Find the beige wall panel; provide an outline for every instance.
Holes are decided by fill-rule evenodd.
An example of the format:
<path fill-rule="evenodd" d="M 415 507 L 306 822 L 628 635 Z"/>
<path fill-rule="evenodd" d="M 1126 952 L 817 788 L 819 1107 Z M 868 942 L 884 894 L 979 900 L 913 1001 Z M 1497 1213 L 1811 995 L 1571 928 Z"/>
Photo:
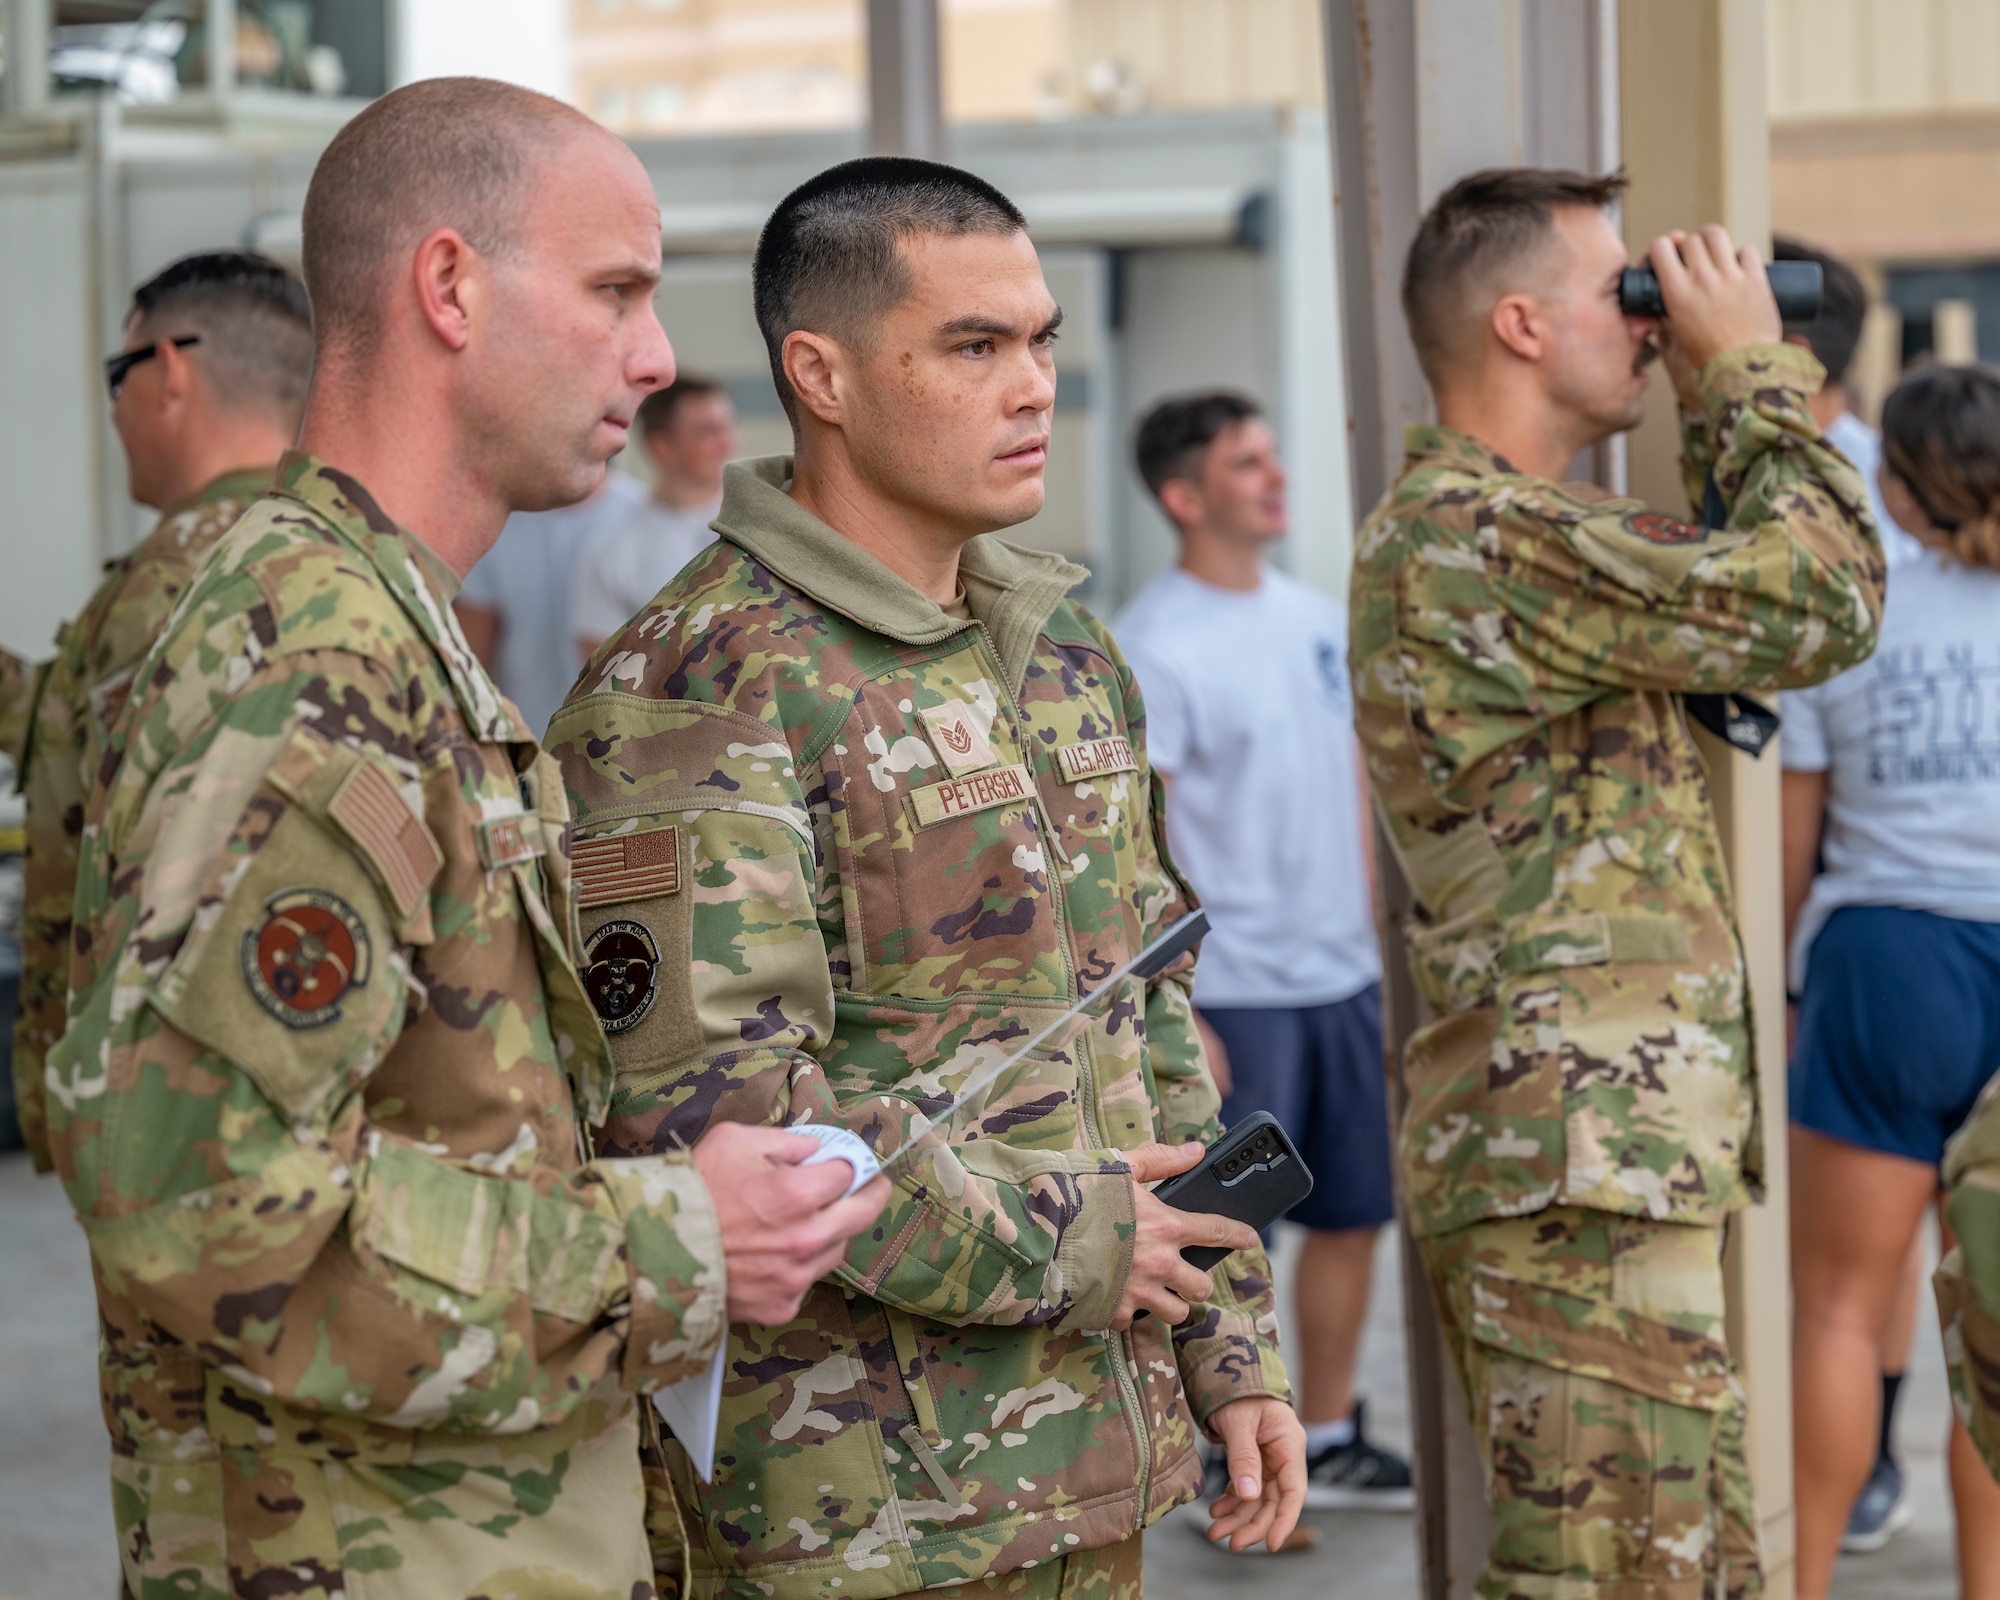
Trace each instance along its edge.
<path fill-rule="evenodd" d="M 949 0 L 940 9 L 944 112 L 950 121 L 1000 121 L 1040 116 L 1065 104 L 1066 41 L 1062 0 Z"/>
<path fill-rule="evenodd" d="M 2000 192 L 2000 115 L 1986 113 L 1885 120 L 1857 126 L 1823 123 L 1782 128 L 1773 138 L 1770 177 L 1774 226 L 1810 237 L 1838 252 L 1864 258 L 1917 260 L 2000 253 L 2000 212 L 1988 199 Z"/>
<path fill-rule="evenodd" d="M 1991 0 L 1941 0 L 1943 19 L 1939 30 L 1942 47 L 1941 73 L 1943 98 L 1952 105 L 1978 106 L 2000 104 L 2000 7 Z"/>

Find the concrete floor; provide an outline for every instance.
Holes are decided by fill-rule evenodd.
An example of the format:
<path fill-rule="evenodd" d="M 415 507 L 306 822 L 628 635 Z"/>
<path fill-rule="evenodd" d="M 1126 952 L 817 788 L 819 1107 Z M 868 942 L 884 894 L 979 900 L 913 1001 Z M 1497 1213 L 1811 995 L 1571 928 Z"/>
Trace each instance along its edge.
<path fill-rule="evenodd" d="M 104 1437 L 95 1397 L 92 1297 L 84 1246 L 57 1185 L 35 1177 L 24 1156 L 0 1155 L 0 1596 L 0 1600 L 114 1600 L 119 1591 L 107 1500 Z M 1189 1507 L 1148 1534 L 1147 1585 L 1152 1600 L 1210 1600 L 1232 1588 L 1253 1591 L 1257 1600 L 1413 1600 L 1419 1593 L 1412 1519 L 1407 1515 L 1314 1513 L 1324 1542 L 1308 1555 L 1229 1557 L 1200 1538 L 1202 1519 Z M 1901 1440 L 1915 1495 L 1917 1523 L 1880 1554 L 1844 1562 L 1835 1588 L 1837 1600 L 1893 1595 L 1900 1600 L 1948 1600 L 1957 1593 L 1942 1451 L 1947 1408 L 1934 1316 L 1926 1312 L 1904 1405 Z M 1372 1434 L 1400 1448 L 1408 1444 L 1396 1256 L 1384 1243 L 1362 1364 Z M 1280 1242 L 1280 1277 L 1288 1276 L 1289 1247 Z"/>

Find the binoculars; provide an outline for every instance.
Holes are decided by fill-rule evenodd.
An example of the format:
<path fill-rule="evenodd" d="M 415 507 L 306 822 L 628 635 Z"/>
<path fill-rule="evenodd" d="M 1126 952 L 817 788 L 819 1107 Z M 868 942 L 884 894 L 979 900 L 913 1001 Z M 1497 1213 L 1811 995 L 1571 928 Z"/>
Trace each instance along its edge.
<path fill-rule="evenodd" d="M 1784 323 L 1811 323 L 1821 314 L 1823 293 L 1823 271 L 1819 262 L 1777 261 L 1766 264 L 1767 278 Z M 1623 270 L 1620 286 L 1621 310 L 1629 316 L 1663 317 L 1667 315 L 1657 275 L 1651 267 L 1634 267 Z"/>

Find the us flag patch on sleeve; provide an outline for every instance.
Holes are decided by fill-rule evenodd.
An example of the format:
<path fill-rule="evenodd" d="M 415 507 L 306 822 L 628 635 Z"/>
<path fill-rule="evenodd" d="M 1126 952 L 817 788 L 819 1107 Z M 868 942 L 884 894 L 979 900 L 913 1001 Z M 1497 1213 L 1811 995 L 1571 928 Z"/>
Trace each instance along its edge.
<path fill-rule="evenodd" d="M 577 888 L 579 909 L 675 894 L 680 889 L 680 853 L 677 827 L 670 825 L 576 842 L 572 850 L 572 879 Z"/>

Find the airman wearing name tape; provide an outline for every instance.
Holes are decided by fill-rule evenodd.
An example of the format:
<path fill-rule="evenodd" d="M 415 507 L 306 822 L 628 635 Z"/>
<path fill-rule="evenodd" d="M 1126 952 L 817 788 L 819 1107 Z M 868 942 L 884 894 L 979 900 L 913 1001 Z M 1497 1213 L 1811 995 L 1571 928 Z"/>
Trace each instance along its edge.
<path fill-rule="evenodd" d="M 1472 175 L 1441 197 L 1418 230 L 1404 278 L 1403 301 L 1442 422 L 1410 430 L 1403 474 L 1357 536 L 1350 656 L 1358 722 L 1376 802 L 1417 900 L 1409 957 L 1431 1019 L 1406 1043 L 1402 1186 L 1485 1454 L 1496 1532 L 1477 1591 L 1489 1599 L 1604 1596 L 1761 1594 L 1756 1522 L 1743 1455 L 1742 1400 L 1723 1337 L 1722 1222 L 1758 1193 L 1764 1171 L 1744 967 L 1705 770 L 1689 731 L 1690 696 L 1808 685 L 1868 656 L 1880 621 L 1885 566 L 1858 475 L 1822 438 L 1804 402 L 1821 380 L 1817 362 L 1787 344 L 1759 261 L 1717 227 L 1653 243 L 1669 320 L 1624 317 L 1617 294 L 1626 251 L 1604 212 L 1618 180 L 1516 169 Z M 1558 479 L 1580 450 L 1637 422 L 1657 340 L 1682 404 L 1684 462 L 1699 522 Z"/>
<path fill-rule="evenodd" d="M 1133 679 L 1104 626 L 1067 596 L 1081 569 L 990 536 L 1040 509 L 1058 317 L 1018 210 L 979 179 L 935 164 L 876 157 L 831 169 L 787 197 L 765 228 L 754 267 L 757 309 L 799 453 L 730 467 L 714 545 L 596 654 L 548 734 L 574 799 L 582 940 L 619 1076 L 608 1140 L 632 1154 L 675 1149 L 717 1120 L 841 1122 L 888 1154 L 919 1116 L 952 1108 L 948 1142 L 894 1168 L 890 1206 L 786 1328 L 730 1330 L 714 1482 L 701 1481 L 677 1442 L 667 1460 L 690 1534 L 687 1592 L 869 1600 L 990 1577 L 1004 1594 L 1136 1596 L 1140 1530 L 1200 1488 L 1199 1433 L 1227 1445 L 1232 1489 L 1216 1503 L 1211 1538 L 1282 1544 L 1303 1500 L 1302 1438 L 1277 1352 L 1268 1265 L 1251 1229 L 1170 1210 L 1141 1185 L 1192 1164 L 1219 1105 L 1189 1014 L 1186 963 L 963 1107 L 954 1091 L 1115 970 L 1190 905 L 1164 849 Z M 1198 1239 L 1234 1248 L 1210 1278 L 1179 1258 Z"/>
<path fill-rule="evenodd" d="M 884 1183 L 841 1202 L 848 1165 L 798 1166 L 813 1147 L 776 1131 L 730 1127 L 695 1150 L 616 1160 L 594 1151 L 612 1071 L 574 958 L 561 778 L 471 653 L 449 607 L 460 579 L 510 513 L 579 499 L 600 480 L 641 396 L 671 377 L 672 355 L 651 307 L 660 260 L 657 202 L 632 152 L 560 102 L 482 79 L 432 79 L 381 98 L 347 124 L 322 157 L 305 200 L 303 248 L 318 350 L 301 447 L 208 558 L 132 684 L 86 814 L 70 1026 L 49 1056 L 50 1146 L 93 1253 L 120 1553 L 128 1592 L 206 1600 L 564 1596 L 644 1600 L 653 1593 L 639 1395 L 704 1369 L 729 1319 L 782 1322 L 885 1199 Z"/>
<path fill-rule="evenodd" d="M 125 449 L 131 497 L 162 512 L 158 524 L 137 547 L 112 561 L 80 615 L 60 631 L 55 658 L 38 677 L 22 785 L 28 808 L 21 1007 L 14 1026 L 13 1070 L 22 1131 L 39 1171 L 53 1169 L 46 1141 L 43 1080 L 46 1056 L 65 1026 L 72 923 L 84 810 L 109 734 L 138 669 L 206 553 L 251 502 L 271 488 L 278 458 L 297 436 L 311 364 L 311 319 L 303 286 L 278 264 L 253 253 L 230 251 L 195 254 L 173 263 L 135 290 L 123 350 L 106 364 L 113 421 Z"/>

